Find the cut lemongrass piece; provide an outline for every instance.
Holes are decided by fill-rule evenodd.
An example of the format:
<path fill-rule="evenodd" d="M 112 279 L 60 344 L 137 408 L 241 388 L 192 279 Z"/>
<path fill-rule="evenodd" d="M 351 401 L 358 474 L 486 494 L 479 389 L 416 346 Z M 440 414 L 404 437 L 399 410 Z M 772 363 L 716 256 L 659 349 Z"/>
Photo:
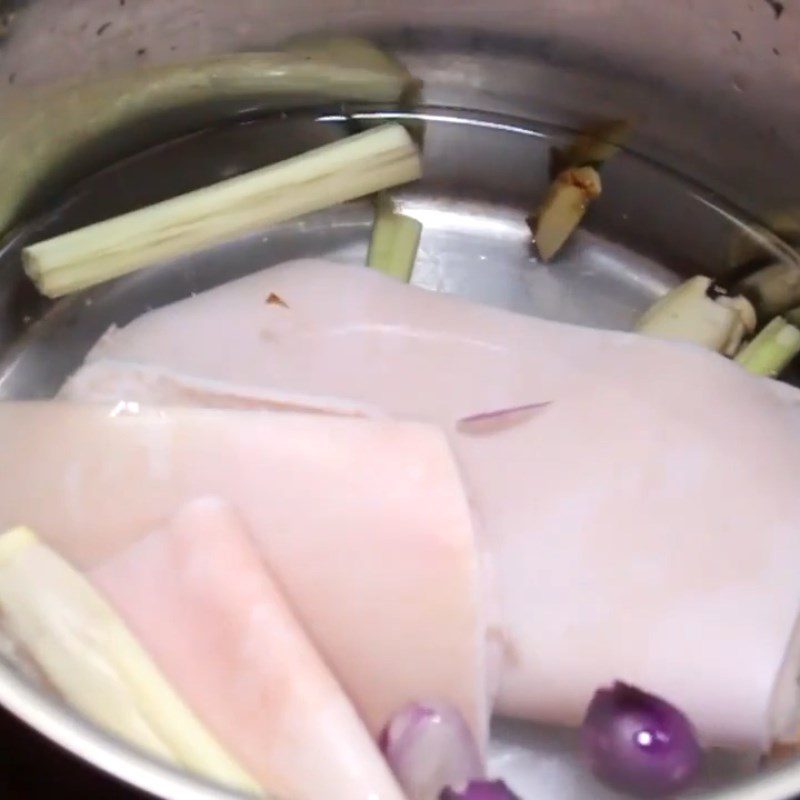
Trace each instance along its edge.
<path fill-rule="evenodd" d="M 410 280 L 416 259 L 423 226 L 418 220 L 397 212 L 389 198 L 381 195 L 376 202 L 376 210 L 368 254 L 368 266 L 386 274 L 406 282 Z"/>
<path fill-rule="evenodd" d="M 796 306 L 786 312 L 783 316 L 787 322 L 795 326 L 796 327 L 800 328 L 800 306 Z"/>
<path fill-rule="evenodd" d="M 259 785 L 234 762 L 177 695 L 117 615 L 84 576 L 43 543 L 27 528 L 16 528 L 0 535 L 0 604 L 6 629 L 26 650 L 63 698 L 90 720 L 147 753 L 226 786 L 250 792 L 259 792 Z"/>
<path fill-rule="evenodd" d="M 591 201 L 600 196 L 602 189 L 600 177 L 595 169 L 587 166 L 564 170 L 554 180 L 540 209 L 528 218 L 528 223 L 532 231 L 538 252 L 543 260 L 548 261 L 554 257 L 580 223 Z"/>
<path fill-rule="evenodd" d="M 800 330 L 782 317 L 776 317 L 751 341 L 737 354 L 735 360 L 749 371 L 755 374 L 775 377 L 781 373 L 800 352 Z"/>
<path fill-rule="evenodd" d="M 78 626 L 88 619 L 86 594 L 93 592 L 84 582 L 45 554 L 33 533 L 25 528 L 15 528 L 0 536 L 0 605 L 6 630 L 28 653 L 49 681 L 73 707 L 100 726 L 141 749 L 170 763 L 177 763 L 176 757 L 143 716 L 124 681 L 103 655 L 99 655 L 101 631 L 77 633 Z M 91 635 L 96 637 L 93 643 L 87 641 Z M 76 606 L 84 609 L 75 613 Z"/>
<path fill-rule="evenodd" d="M 744 278 L 736 284 L 735 288 L 751 297 L 760 316 L 765 320 L 783 313 L 800 304 L 800 265 L 786 261 L 770 264 Z"/>
<path fill-rule="evenodd" d="M 402 125 L 392 123 L 324 146 L 282 162 L 213 185 L 25 248 L 22 258 L 26 272 L 45 296 L 56 297 L 246 234 L 283 221 L 417 179 L 421 174 L 419 151 Z"/>
<path fill-rule="evenodd" d="M 632 121 L 625 119 L 618 119 L 599 122 L 588 127 L 578 135 L 574 141 L 563 153 L 562 157 L 564 165 L 572 167 L 587 166 L 599 166 L 615 155 L 630 136 L 632 129 Z"/>
<path fill-rule="evenodd" d="M 721 294 L 714 296 L 712 279 L 705 276 L 694 276 L 666 294 L 648 309 L 635 326 L 637 332 L 657 338 L 695 343 L 703 347 L 731 356 L 736 353 L 744 337 L 754 331 L 756 322 L 755 311 L 745 297 L 730 297 Z"/>
<path fill-rule="evenodd" d="M 800 243 L 800 206 L 790 205 L 762 214 L 762 224 L 753 223 L 736 229 L 732 237 L 728 259 L 728 274 L 749 275 L 773 262 L 781 262 L 793 264 L 800 269 L 800 255 L 796 246 Z"/>
<path fill-rule="evenodd" d="M 284 45 L 285 52 L 294 53 L 319 63 L 325 63 L 347 65 L 349 69 L 361 69 L 367 75 L 373 76 L 373 83 L 377 85 L 377 76 L 381 76 L 383 83 L 387 84 L 389 80 L 396 81 L 388 98 L 402 105 L 414 99 L 422 86 L 422 81 L 414 78 L 401 62 L 393 56 L 379 49 L 369 41 L 356 36 L 332 36 L 313 34 L 295 37 Z M 386 98 L 384 85 L 383 91 Z"/>
<path fill-rule="evenodd" d="M 0 115 L 0 234 L 13 221 L 42 182 L 76 178 L 103 163 L 88 154 L 101 154 L 104 161 L 218 121 L 220 110 L 234 112 L 242 108 L 285 109 L 317 100 L 397 105 L 419 85 L 399 63 L 367 41 L 349 37 L 318 37 L 312 42 L 295 42 L 286 51 L 230 54 L 199 62 L 138 69 L 118 76 L 41 90 L 33 89 L 10 96 Z"/>
<path fill-rule="evenodd" d="M 376 47 L 369 41 L 359 37 L 310 34 L 294 37 L 284 44 L 284 50 L 321 61 L 329 60 L 335 63 L 346 63 L 354 67 L 358 66 L 370 74 L 392 77 L 401 84 L 401 90 L 393 96 L 393 103 L 401 109 L 409 111 L 419 105 L 423 82 L 412 75 L 399 60 L 392 55 Z M 346 117 L 352 132 L 358 132 L 379 125 L 384 121 L 381 114 L 363 114 L 356 117 L 352 116 Z M 419 144 L 424 132 L 424 121 L 408 118 L 403 120 L 403 124 Z"/>

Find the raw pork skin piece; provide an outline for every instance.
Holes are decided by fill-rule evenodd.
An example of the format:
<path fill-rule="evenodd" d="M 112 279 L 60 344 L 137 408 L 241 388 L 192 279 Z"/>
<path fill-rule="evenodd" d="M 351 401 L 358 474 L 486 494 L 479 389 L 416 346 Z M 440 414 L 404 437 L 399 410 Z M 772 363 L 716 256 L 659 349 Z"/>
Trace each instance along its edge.
<path fill-rule="evenodd" d="M 750 376 L 736 364 L 695 347 L 538 320 L 410 287 L 367 269 L 309 260 L 269 269 L 151 313 L 104 337 L 88 357 L 95 392 L 65 387 L 66 395 L 86 399 L 147 399 L 147 389 L 114 393 L 126 361 L 177 375 L 305 396 L 316 394 L 379 408 L 394 416 L 435 422 L 448 432 L 494 561 L 507 649 L 498 707 L 504 713 L 543 721 L 578 724 L 595 689 L 619 678 L 676 703 L 689 715 L 708 744 L 764 748 L 776 737 L 797 735 L 800 584 L 800 413 L 800 394 L 775 382 Z M 488 433 L 457 424 L 461 417 L 531 403 L 548 404 Z M 273 292 L 289 307 L 265 304 Z"/>
<path fill-rule="evenodd" d="M 226 504 L 211 497 L 187 503 L 163 528 L 155 530 L 93 568 L 88 576 L 113 604 L 184 699 L 266 790 L 293 800 L 402 800 L 403 796 L 379 750 L 345 694 L 304 633 L 239 520 Z"/>
<path fill-rule="evenodd" d="M 151 530 L 162 527 L 184 502 L 203 496 L 223 497 L 237 511 L 306 630 L 375 736 L 398 709 L 422 698 L 449 702 L 461 711 L 482 743 L 487 739 L 488 719 L 484 561 L 476 545 L 470 513 L 453 456 L 442 433 L 425 424 L 286 412 L 202 409 L 136 410 L 136 404 L 124 403 L 111 411 L 99 405 L 50 402 L 0 403 L 0 529 L 22 521 L 83 570 L 98 565 Z"/>

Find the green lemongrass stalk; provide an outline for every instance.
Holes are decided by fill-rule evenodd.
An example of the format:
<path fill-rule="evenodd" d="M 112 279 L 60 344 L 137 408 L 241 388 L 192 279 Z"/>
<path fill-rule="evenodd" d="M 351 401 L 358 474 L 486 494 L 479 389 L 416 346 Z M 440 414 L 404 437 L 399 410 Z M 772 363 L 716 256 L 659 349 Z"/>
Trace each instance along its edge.
<path fill-rule="evenodd" d="M 158 141 L 202 127 L 244 107 L 263 110 L 294 107 L 319 100 L 396 104 L 418 85 L 404 67 L 366 41 L 352 37 L 321 37 L 296 41 L 280 52 L 230 54 L 194 63 L 145 68 L 75 86 L 42 89 L 8 89 L 0 116 L 0 234 L 12 223 L 41 183 L 74 178 L 99 164 L 154 143 L 154 133 Z"/>
<path fill-rule="evenodd" d="M 324 146 L 269 167 L 262 168 L 184 195 L 26 247 L 22 255 L 26 271 L 41 293 L 54 298 L 165 261 L 267 226 L 417 179 L 422 174 L 419 152 L 405 129 L 397 124 L 389 124 Z"/>
<path fill-rule="evenodd" d="M 43 543 L 27 528 L 15 528 L 0 536 L 0 605 L 7 630 L 27 651 L 51 683 L 72 706 L 101 727 L 150 754 L 216 782 L 251 793 L 260 793 L 260 785 L 233 761 L 171 687 L 150 658 L 110 606 L 79 572 Z"/>
<path fill-rule="evenodd" d="M 779 375 L 800 352 L 800 330 L 782 317 L 776 317 L 767 324 L 759 334 L 740 350 L 734 359 L 746 369 L 755 374 L 773 377 Z"/>
<path fill-rule="evenodd" d="M 368 266 L 377 270 L 406 282 L 410 280 L 416 259 L 423 226 L 418 220 L 397 212 L 390 199 L 380 196 L 376 202 L 376 210 L 368 255 Z"/>
<path fill-rule="evenodd" d="M 600 196 L 602 189 L 599 173 L 592 167 L 585 166 L 566 169 L 555 178 L 539 210 L 530 216 L 528 220 L 538 252 L 544 261 L 548 261 L 554 257 L 580 223 L 591 201 Z"/>
<path fill-rule="evenodd" d="M 731 356 L 736 353 L 745 335 L 754 331 L 756 324 L 756 314 L 750 303 L 744 297 L 708 296 L 712 286 L 711 278 L 697 275 L 691 278 L 668 293 L 649 308 L 633 328 L 640 333 L 657 338 L 695 343 L 703 347 Z"/>

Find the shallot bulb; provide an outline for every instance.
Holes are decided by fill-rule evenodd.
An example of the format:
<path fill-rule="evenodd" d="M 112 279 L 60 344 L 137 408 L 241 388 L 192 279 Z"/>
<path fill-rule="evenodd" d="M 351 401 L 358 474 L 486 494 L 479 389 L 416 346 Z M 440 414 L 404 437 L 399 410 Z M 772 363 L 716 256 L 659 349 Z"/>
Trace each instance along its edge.
<path fill-rule="evenodd" d="M 508 787 L 504 782 L 499 780 L 493 781 L 471 781 L 465 788 L 458 790 L 451 788 L 445 789 L 440 796 L 440 800 L 520 800 Z"/>
<path fill-rule="evenodd" d="M 454 707 L 441 703 L 411 703 L 394 715 L 381 734 L 380 747 L 409 800 L 438 800 L 443 790 L 451 786 L 461 786 L 484 776 L 484 767 L 478 746 L 464 718 Z"/>
<path fill-rule="evenodd" d="M 581 731 L 582 748 L 593 772 L 604 783 L 631 794 L 651 798 L 675 794 L 688 787 L 696 776 L 701 762 L 701 749 L 691 723 L 678 709 L 660 698 L 617 681 L 612 687 L 597 691 L 588 708 Z"/>

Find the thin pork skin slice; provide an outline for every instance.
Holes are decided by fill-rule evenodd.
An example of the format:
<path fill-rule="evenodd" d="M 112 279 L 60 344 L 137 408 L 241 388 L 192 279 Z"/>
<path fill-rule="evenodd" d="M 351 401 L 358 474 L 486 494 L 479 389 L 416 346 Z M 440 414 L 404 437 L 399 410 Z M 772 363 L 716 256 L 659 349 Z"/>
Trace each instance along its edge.
<path fill-rule="evenodd" d="M 619 678 L 661 695 L 685 709 L 708 743 L 737 747 L 765 747 L 777 735 L 797 736 L 797 675 L 800 664 L 800 641 L 795 630 L 800 606 L 800 491 L 800 395 L 795 391 L 749 375 L 736 365 L 693 347 L 533 319 L 407 286 L 369 270 L 308 260 L 273 268 L 144 316 L 103 338 L 88 359 L 126 359 L 204 378 L 290 392 L 336 396 L 379 407 L 394 415 L 436 422 L 449 432 L 492 551 L 505 624 L 507 655 L 500 695 L 501 712 L 544 721 L 577 724 L 595 688 Z M 550 404 L 492 435 L 459 430 L 455 421 L 471 414 L 539 402 Z M 276 292 L 290 308 L 264 306 L 263 297 Z"/>
<path fill-rule="evenodd" d="M 0 403 L 0 529 L 23 519 L 56 549 L 83 569 L 92 568 L 160 525 L 185 501 L 207 495 L 225 498 L 240 514 L 306 630 L 375 735 L 401 706 L 422 699 L 443 700 L 460 709 L 482 742 L 486 740 L 488 721 L 483 569 L 458 471 L 444 436 L 433 427 L 419 424 L 280 412 L 197 409 L 162 409 L 135 413 L 86 403 Z"/>
<path fill-rule="evenodd" d="M 116 608 L 187 703 L 266 789 L 291 800 L 402 800 L 402 794 L 372 738 L 342 690 L 302 630 L 233 510 L 214 497 L 191 501 L 166 524 L 93 568 L 88 576 Z"/>

